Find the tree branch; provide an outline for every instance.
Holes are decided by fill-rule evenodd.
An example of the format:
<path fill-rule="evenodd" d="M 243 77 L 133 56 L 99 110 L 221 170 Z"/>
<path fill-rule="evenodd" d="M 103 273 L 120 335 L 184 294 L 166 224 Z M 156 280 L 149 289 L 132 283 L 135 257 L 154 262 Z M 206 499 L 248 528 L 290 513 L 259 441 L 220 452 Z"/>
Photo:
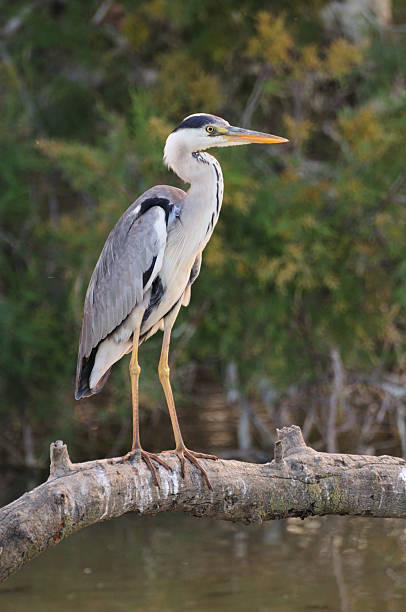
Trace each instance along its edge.
<path fill-rule="evenodd" d="M 216 461 L 202 460 L 213 487 L 213 492 L 205 486 L 198 471 L 189 465 L 185 479 L 180 477 L 178 460 L 175 456 L 164 454 L 165 459 L 172 467 L 172 473 L 159 466 L 160 488 L 154 485 L 149 471 L 143 463 L 122 463 L 120 458 L 72 464 L 65 444 L 60 441 L 51 444 L 51 460 L 50 477 L 47 481 L 0 510 L 0 579 L 4 579 L 40 553 L 81 528 L 131 512 L 142 515 L 173 511 L 186 512 L 198 517 L 207 517 L 251 523 L 280 518 L 332 514 L 363 516 L 406 518 L 406 461 L 400 458 L 320 453 L 306 446 L 299 427 L 291 426 L 279 430 L 273 462 L 262 465 L 222 460 Z"/>

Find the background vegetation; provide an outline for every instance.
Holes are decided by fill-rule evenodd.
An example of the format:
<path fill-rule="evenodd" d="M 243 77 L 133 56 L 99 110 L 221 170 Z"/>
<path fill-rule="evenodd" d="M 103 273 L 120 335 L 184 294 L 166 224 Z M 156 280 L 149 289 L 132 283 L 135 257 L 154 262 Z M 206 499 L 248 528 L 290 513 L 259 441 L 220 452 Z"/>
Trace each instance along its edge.
<path fill-rule="evenodd" d="M 289 146 L 258 146 L 218 151 L 226 184 L 222 216 L 206 252 L 199 281 L 194 285 L 191 306 L 180 315 L 173 343 L 174 387 L 191 446 L 239 448 L 239 454 L 249 456 L 255 448 L 268 455 L 275 425 L 297 422 L 315 446 L 377 452 L 406 452 L 406 428 L 404 422 L 406 323 L 406 12 L 401 3 L 349 1 L 332 5 L 322 0 L 295 2 L 247 0 L 146 0 L 134 1 L 18 0 L 2 3 L 0 54 L 0 218 L 0 322 L 0 458 L 3 462 L 33 464 L 45 459 L 51 438 L 67 439 L 74 458 L 124 453 L 130 442 L 128 363 L 117 365 L 103 394 L 77 404 L 72 396 L 83 299 L 91 272 L 108 232 L 129 203 L 154 183 L 182 184 L 162 164 L 162 148 L 168 132 L 188 113 L 203 111 L 219 114 L 234 124 L 288 136 Z M 172 447 L 170 429 L 155 371 L 161 337 L 156 336 L 142 348 L 143 439 L 148 448 Z"/>

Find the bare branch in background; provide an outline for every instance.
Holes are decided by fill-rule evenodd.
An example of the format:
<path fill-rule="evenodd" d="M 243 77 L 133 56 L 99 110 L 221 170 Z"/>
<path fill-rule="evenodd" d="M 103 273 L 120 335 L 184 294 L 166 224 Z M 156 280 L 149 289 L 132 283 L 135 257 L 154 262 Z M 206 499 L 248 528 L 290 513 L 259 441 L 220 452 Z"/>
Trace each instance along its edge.
<path fill-rule="evenodd" d="M 342 363 L 338 349 L 335 346 L 330 353 L 334 377 L 332 390 L 330 398 L 329 411 L 327 426 L 326 440 L 327 444 L 327 451 L 331 453 L 336 452 L 336 425 L 338 406 L 343 403 L 344 393 L 344 372 Z"/>
<path fill-rule="evenodd" d="M 97 10 L 93 16 L 90 22 L 93 25 L 97 26 L 101 24 L 107 15 L 113 3 L 113 0 L 104 0 L 99 6 Z"/>
<path fill-rule="evenodd" d="M 226 376 L 225 381 L 227 392 L 227 401 L 229 405 L 238 404 L 240 413 L 239 412 L 238 431 L 238 449 L 241 454 L 246 454 L 252 449 L 252 439 L 248 401 L 241 391 L 239 378 L 238 367 L 235 362 L 229 362 L 226 367 Z"/>
<path fill-rule="evenodd" d="M 265 69 L 264 71 L 259 74 L 256 80 L 252 91 L 249 97 L 241 117 L 241 125 L 248 129 L 251 124 L 251 119 L 254 112 L 261 98 L 263 91 L 264 85 L 266 81 L 269 77 L 270 73 L 269 69 Z"/>
<path fill-rule="evenodd" d="M 406 458 L 406 436 L 405 413 L 405 407 L 403 403 L 399 402 L 396 407 L 396 413 L 397 427 L 401 443 L 402 452 L 402 456 Z"/>
<path fill-rule="evenodd" d="M 34 452 L 34 445 L 32 431 L 32 426 L 30 421 L 26 417 L 23 421 L 22 430 L 22 435 L 23 447 L 25 459 L 25 467 L 33 467 L 37 466 L 37 463 Z"/>
<path fill-rule="evenodd" d="M 25 20 L 37 6 L 40 6 L 42 0 L 38 0 L 24 7 L 15 15 L 8 19 L 8 20 L 0 31 L 0 34 L 4 37 L 8 37 L 14 35 L 20 28 L 24 23 Z"/>
<path fill-rule="evenodd" d="M 241 389 L 237 364 L 234 362 L 229 362 L 226 367 L 226 372 L 225 383 L 227 391 L 227 403 L 230 405 L 237 404 L 239 408 L 238 435 L 238 451 L 231 450 L 225 453 L 224 456 L 230 456 L 250 460 L 256 457 L 259 461 L 264 454 L 254 448 L 252 438 L 252 426 L 254 426 L 260 438 L 262 447 L 266 452 L 272 447 L 273 441 L 272 433 L 264 420 L 258 413 Z"/>

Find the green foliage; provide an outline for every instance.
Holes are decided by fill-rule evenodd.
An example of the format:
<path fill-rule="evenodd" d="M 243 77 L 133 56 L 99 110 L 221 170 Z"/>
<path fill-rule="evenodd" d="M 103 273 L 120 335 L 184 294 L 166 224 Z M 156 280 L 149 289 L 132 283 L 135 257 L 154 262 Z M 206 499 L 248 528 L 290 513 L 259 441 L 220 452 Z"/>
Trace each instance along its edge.
<path fill-rule="evenodd" d="M 218 151 L 225 175 L 225 196 L 221 219 L 204 256 L 204 265 L 187 312 L 181 314 L 179 325 L 196 317 L 203 303 L 208 309 L 179 358 L 180 364 L 195 360 L 238 361 L 246 388 L 254 392 L 264 374 L 279 388 L 328 374 L 330 348 L 338 346 L 346 367 L 366 371 L 378 365 L 390 372 L 404 371 L 406 308 L 406 182 L 402 152 L 406 148 L 405 35 L 400 32 L 367 33 L 358 46 L 342 37 L 328 40 L 318 16 L 324 2 L 272 3 L 244 0 L 219 3 L 162 0 L 114 3 L 100 22 L 95 17 L 99 2 L 85 3 L 14 3 L 6 8 L 5 20 L 21 15 L 21 25 L 4 39 L 0 73 L 5 86 L 0 102 L 1 176 L 0 220 L 2 230 L 0 317 L 2 326 L 0 359 L 2 403 L 0 421 L 6 422 L 12 405 L 33 422 L 61 423 L 80 432 L 89 424 L 89 433 L 77 435 L 78 448 L 96 441 L 94 401 L 72 407 L 71 397 L 83 298 L 90 275 L 107 234 L 128 204 L 153 183 L 182 184 L 162 166 L 162 149 L 167 134 L 184 115 L 203 110 L 223 115 L 234 124 L 249 115 L 252 127 L 290 137 L 291 145 Z M 116 412 L 127 418 L 126 364 L 118 366 L 106 391 L 96 399 L 99 421 L 112 440 L 119 425 Z M 156 362 L 159 338 L 143 346 L 143 403 L 153 409 L 159 404 L 152 364 Z M 48 424 L 39 434 L 46 437 L 52 427 Z"/>

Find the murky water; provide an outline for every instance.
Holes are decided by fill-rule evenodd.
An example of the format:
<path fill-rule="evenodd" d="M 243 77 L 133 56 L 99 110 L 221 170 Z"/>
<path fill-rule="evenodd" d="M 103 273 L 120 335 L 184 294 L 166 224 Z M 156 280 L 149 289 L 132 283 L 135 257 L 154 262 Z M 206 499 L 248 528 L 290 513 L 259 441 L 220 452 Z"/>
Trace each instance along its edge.
<path fill-rule="evenodd" d="M 341 517 L 273 522 L 258 526 L 239 526 L 228 523 L 193 518 L 181 515 L 161 515 L 154 517 L 128 516 L 83 530 L 43 554 L 0 587 L 0 612 L 40 611 L 115 612 L 124 611 L 139 612 L 269 612 L 325 611 L 330 612 L 404 612 L 406 608 L 406 523 L 398 520 L 350 519 Z"/>

